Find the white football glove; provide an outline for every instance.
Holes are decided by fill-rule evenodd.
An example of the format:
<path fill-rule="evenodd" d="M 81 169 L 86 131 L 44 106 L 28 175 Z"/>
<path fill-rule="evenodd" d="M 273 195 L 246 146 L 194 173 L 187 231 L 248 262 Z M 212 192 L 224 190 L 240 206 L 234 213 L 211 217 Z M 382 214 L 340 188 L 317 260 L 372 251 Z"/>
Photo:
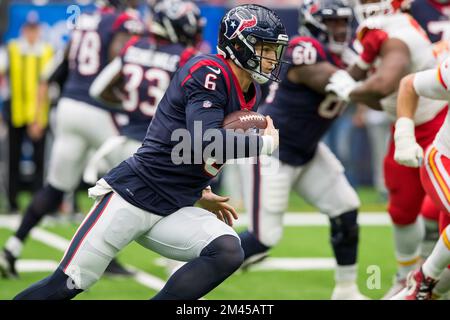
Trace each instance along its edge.
<path fill-rule="evenodd" d="M 343 70 L 337 70 L 329 79 L 329 83 L 326 85 L 325 90 L 326 92 L 330 92 L 335 94 L 341 99 L 346 102 L 350 102 L 349 96 L 350 94 L 358 84 L 350 75 L 347 71 Z"/>
<path fill-rule="evenodd" d="M 405 117 L 401 117 L 396 121 L 395 128 L 394 138 L 395 142 L 395 151 L 394 158 L 396 162 L 402 165 L 410 167 L 418 167 L 422 164 L 423 156 L 423 150 L 421 146 L 417 143 L 415 138 L 414 129 L 415 125 L 413 120 Z"/>
<path fill-rule="evenodd" d="M 262 137 L 263 142 L 263 146 L 261 151 L 261 155 L 270 155 L 278 148 L 279 144 L 279 133 L 277 129 L 270 129 L 270 132 L 266 131 L 264 135 Z"/>
<path fill-rule="evenodd" d="M 261 152 L 262 155 L 270 155 L 278 148 L 279 144 L 279 131 L 274 127 L 273 122 L 270 116 L 266 116 L 266 121 L 267 119 L 268 124 L 266 129 L 264 129 L 264 133 L 262 137 L 263 141 L 263 146 Z"/>

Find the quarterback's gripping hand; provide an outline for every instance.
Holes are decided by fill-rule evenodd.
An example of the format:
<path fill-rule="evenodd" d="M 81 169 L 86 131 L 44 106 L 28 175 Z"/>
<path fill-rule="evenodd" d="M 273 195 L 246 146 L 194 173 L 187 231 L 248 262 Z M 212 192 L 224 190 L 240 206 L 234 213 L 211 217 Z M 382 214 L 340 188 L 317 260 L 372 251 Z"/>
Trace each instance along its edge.
<path fill-rule="evenodd" d="M 349 95 L 354 89 L 357 85 L 357 83 L 350 75 L 347 71 L 343 70 L 338 70 L 330 77 L 329 82 L 326 86 L 325 89 L 326 92 L 329 92 L 334 94 L 341 99 L 346 102 L 350 101 Z"/>
<path fill-rule="evenodd" d="M 198 202 L 200 206 L 216 215 L 218 219 L 224 222 L 230 226 L 233 226 L 233 219 L 238 219 L 238 215 L 233 207 L 226 202 L 231 198 L 227 197 L 223 197 L 213 193 L 210 187 L 204 189 L 202 193 L 202 198 Z"/>
<path fill-rule="evenodd" d="M 262 155 L 270 155 L 278 148 L 279 144 L 279 134 L 278 130 L 274 127 L 273 121 L 270 116 L 266 116 L 267 123 L 267 127 L 264 130 L 263 137 L 262 135 L 263 142 L 263 146 L 261 152 Z"/>
<path fill-rule="evenodd" d="M 418 167 L 422 164 L 423 156 L 423 149 L 416 141 L 414 133 L 414 129 L 415 125 L 412 119 L 404 117 L 400 117 L 397 121 L 396 120 L 394 137 L 395 141 L 395 151 L 394 158 L 396 162 L 402 165 L 410 167 Z"/>

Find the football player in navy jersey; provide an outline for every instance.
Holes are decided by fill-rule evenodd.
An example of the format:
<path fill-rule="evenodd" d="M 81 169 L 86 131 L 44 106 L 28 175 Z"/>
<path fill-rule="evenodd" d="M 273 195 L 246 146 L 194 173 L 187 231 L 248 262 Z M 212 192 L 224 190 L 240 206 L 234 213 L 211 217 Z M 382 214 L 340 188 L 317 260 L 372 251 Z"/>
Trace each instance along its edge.
<path fill-rule="evenodd" d="M 116 56 L 124 45 L 134 34 L 143 32 L 145 26 L 133 14 L 126 11 L 127 7 L 136 5 L 138 1 L 112 0 L 99 2 L 101 6 L 92 13 L 81 14 L 75 21 L 66 54 L 59 64 L 55 63 L 54 69 L 48 72 L 48 78 L 42 80 L 41 97 L 46 96 L 48 82 L 54 80 L 63 85 L 61 97 L 57 107 L 56 118 L 55 141 L 52 148 L 48 172 L 47 184 L 35 194 L 15 234 L 9 238 L 0 254 L 0 275 L 9 276 L 18 276 L 15 267 L 15 262 L 21 253 L 24 241 L 33 227 L 37 225 L 43 216 L 57 210 L 63 199 L 64 193 L 74 191 L 80 182 L 82 173 L 89 151 L 97 148 L 108 138 L 119 133 L 113 121 L 111 112 L 106 110 L 104 105 L 98 102 L 89 96 L 89 88 L 98 73 L 110 60 Z M 111 268 L 126 274 L 126 270 L 122 269 L 113 261 Z"/>
<path fill-rule="evenodd" d="M 427 33 L 430 40 L 434 43 L 438 42 L 442 40 L 446 41 L 450 41 L 450 0 L 421 0 L 419 1 L 412 1 L 410 10 L 412 15 Z"/>
<path fill-rule="evenodd" d="M 277 14 L 266 8 L 258 5 L 242 5 L 229 10 L 221 21 L 217 55 L 200 55 L 192 58 L 176 72 L 164 96 L 159 104 L 142 145 L 135 154 L 114 168 L 89 191 L 91 196 L 97 198 L 96 204 L 76 233 L 57 270 L 47 278 L 33 285 L 18 295 L 16 299 L 69 299 L 88 288 L 100 278 L 111 259 L 131 241 L 136 241 L 143 246 L 169 258 L 188 262 L 174 273 L 154 299 L 198 299 L 213 289 L 234 272 L 241 264 L 244 256 L 238 235 L 230 226 L 234 215 L 214 199 L 208 185 L 226 159 L 253 157 L 262 154 L 271 154 L 278 145 L 278 134 L 268 116 L 268 124 L 262 135 L 246 134 L 223 129 L 222 124 L 225 116 L 235 111 L 255 108 L 259 101 L 259 83 L 276 80 L 284 48 L 289 41 L 285 29 Z M 210 211 L 193 206 L 199 199 Z M 218 147 L 208 155 L 210 148 L 214 143 Z"/>
<path fill-rule="evenodd" d="M 186 63 L 196 53 L 196 46 L 201 40 L 201 34 L 206 20 L 200 16 L 200 10 L 192 1 L 166 0 L 157 3 L 152 9 L 153 13 L 150 26 L 150 35 L 141 37 L 136 36 L 129 41 L 119 56 L 104 68 L 92 85 L 90 90 L 91 96 L 117 109 L 123 109 L 127 114 L 118 113 L 116 117 L 121 135 L 109 138 L 90 159 L 84 173 L 84 181 L 93 185 L 98 179 L 98 171 L 105 170 L 103 162 L 107 162 L 108 170 L 115 166 L 130 156 L 136 151 L 143 141 L 152 118 L 155 114 L 156 108 L 168 87 L 171 79 L 178 68 Z M 120 91 L 123 85 L 121 99 L 113 93 Z"/>
<path fill-rule="evenodd" d="M 249 230 L 240 234 L 246 260 L 244 266 L 266 257 L 268 251 L 281 240 L 283 229 L 283 215 L 287 208 L 291 189 L 330 218 L 331 227 L 330 238 L 337 264 L 335 275 L 336 285 L 331 299 L 367 299 L 359 291 L 357 285 L 357 265 L 358 233 L 357 214 L 360 203 L 357 194 L 346 179 L 343 166 L 323 142 L 319 142 L 333 122 L 344 110 L 346 103 L 332 94 L 325 93 L 325 88 L 331 75 L 344 65 L 340 59 L 350 40 L 351 34 L 352 9 L 339 0 L 327 0 L 325 1 L 305 1 L 300 8 L 300 36 L 294 38 L 290 41 L 286 57 L 291 64 L 285 73 L 280 84 L 274 84 L 265 104 L 257 110 L 265 115 L 269 115 L 280 130 L 280 144 L 278 152 L 271 156 L 261 157 L 252 170 L 246 170 L 250 176 L 243 181 L 250 181 L 246 204 L 251 217 Z M 280 167 L 275 173 L 267 172 L 274 167 L 275 162 Z"/>

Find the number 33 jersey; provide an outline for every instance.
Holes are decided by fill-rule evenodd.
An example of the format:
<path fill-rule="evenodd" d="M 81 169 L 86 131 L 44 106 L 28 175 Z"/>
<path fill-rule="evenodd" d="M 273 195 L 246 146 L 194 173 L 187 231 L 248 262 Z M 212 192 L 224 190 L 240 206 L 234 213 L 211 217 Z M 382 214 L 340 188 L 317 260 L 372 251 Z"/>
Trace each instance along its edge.
<path fill-rule="evenodd" d="M 123 107 L 127 114 L 126 120 L 124 124 L 119 123 L 119 127 L 121 134 L 136 140 L 141 141 L 145 138 L 146 132 L 149 124 L 156 111 L 158 105 L 165 93 L 175 72 L 188 60 L 197 53 L 194 48 L 187 48 L 181 44 L 170 43 L 166 40 L 160 39 L 156 39 L 150 36 L 144 37 L 134 36 L 127 44 L 120 56 L 122 68 L 121 71 L 121 76 L 124 80 L 123 89 Z"/>
<path fill-rule="evenodd" d="M 120 33 L 139 34 L 143 33 L 144 29 L 142 22 L 130 14 L 125 12 L 116 12 L 111 9 L 106 10 L 99 10 L 92 13 L 87 13 L 80 15 L 71 34 L 68 53 L 69 69 L 69 74 L 62 93 L 62 97 L 67 97 L 76 100 L 81 101 L 93 106 L 102 107 L 104 106 L 100 103 L 89 96 L 89 89 L 99 72 L 106 66 L 109 61 L 108 53 L 110 45 L 115 34 Z"/>
<path fill-rule="evenodd" d="M 265 103 L 257 111 L 263 114 L 272 116 L 275 127 L 279 129 L 280 140 L 279 151 L 279 159 L 285 163 L 295 166 L 302 165 L 313 158 L 319 141 L 335 119 L 341 114 L 345 106 L 342 102 L 336 100 L 336 96 L 322 94 L 305 85 L 293 83 L 288 79 L 287 74 L 292 68 L 317 64 L 324 62 L 328 62 L 339 67 L 343 67 L 342 63 L 338 57 L 330 53 L 321 42 L 311 37 L 296 37 L 290 41 L 285 57 L 291 64 L 283 73 L 281 84 L 272 84 Z"/>

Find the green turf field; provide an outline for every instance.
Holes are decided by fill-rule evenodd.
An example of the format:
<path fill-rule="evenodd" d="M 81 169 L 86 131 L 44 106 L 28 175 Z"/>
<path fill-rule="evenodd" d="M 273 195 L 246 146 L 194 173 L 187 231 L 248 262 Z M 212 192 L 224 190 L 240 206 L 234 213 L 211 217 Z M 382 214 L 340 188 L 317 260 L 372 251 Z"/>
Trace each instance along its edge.
<path fill-rule="evenodd" d="M 206 299 L 329 299 L 333 286 L 333 270 L 298 270 L 286 271 L 271 269 L 269 270 L 251 270 L 247 272 L 238 271 L 207 296 Z M 390 287 L 395 269 L 391 228 L 387 226 L 362 226 L 360 234 L 359 267 L 359 286 L 362 293 L 374 299 L 380 298 Z M 332 253 L 328 241 L 328 226 L 286 226 L 281 244 L 270 252 L 272 258 L 332 258 Z M 79 295 L 76 299 L 147 299 L 153 296 L 156 290 L 133 279 L 104 277 L 88 291 Z M 133 243 L 119 254 L 119 260 L 144 272 L 163 281 L 168 277 L 166 268 L 159 263 L 160 256 Z M 0 280 L 0 299 L 10 299 L 21 290 L 50 273 L 48 272 L 23 272 L 18 280 Z M 57 263 L 61 258 L 63 252 L 39 241 L 29 239 L 21 257 L 25 260 L 51 260 Z M 357 190 L 363 204 L 362 211 L 385 211 L 385 204 L 372 189 L 361 189 Z M 69 240 L 77 228 L 77 223 L 65 223 L 43 228 L 48 231 Z M 316 211 L 296 197 L 291 197 L 289 212 Z M 92 203 L 83 192 L 79 196 L 81 209 L 86 213 Z M 12 231 L 0 227 L 0 243 L 2 246 Z M 23 194 L 20 205 L 25 206 L 30 196 Z M 373 274 L 373 270 L 380 270 L 379 276 Z"/>

